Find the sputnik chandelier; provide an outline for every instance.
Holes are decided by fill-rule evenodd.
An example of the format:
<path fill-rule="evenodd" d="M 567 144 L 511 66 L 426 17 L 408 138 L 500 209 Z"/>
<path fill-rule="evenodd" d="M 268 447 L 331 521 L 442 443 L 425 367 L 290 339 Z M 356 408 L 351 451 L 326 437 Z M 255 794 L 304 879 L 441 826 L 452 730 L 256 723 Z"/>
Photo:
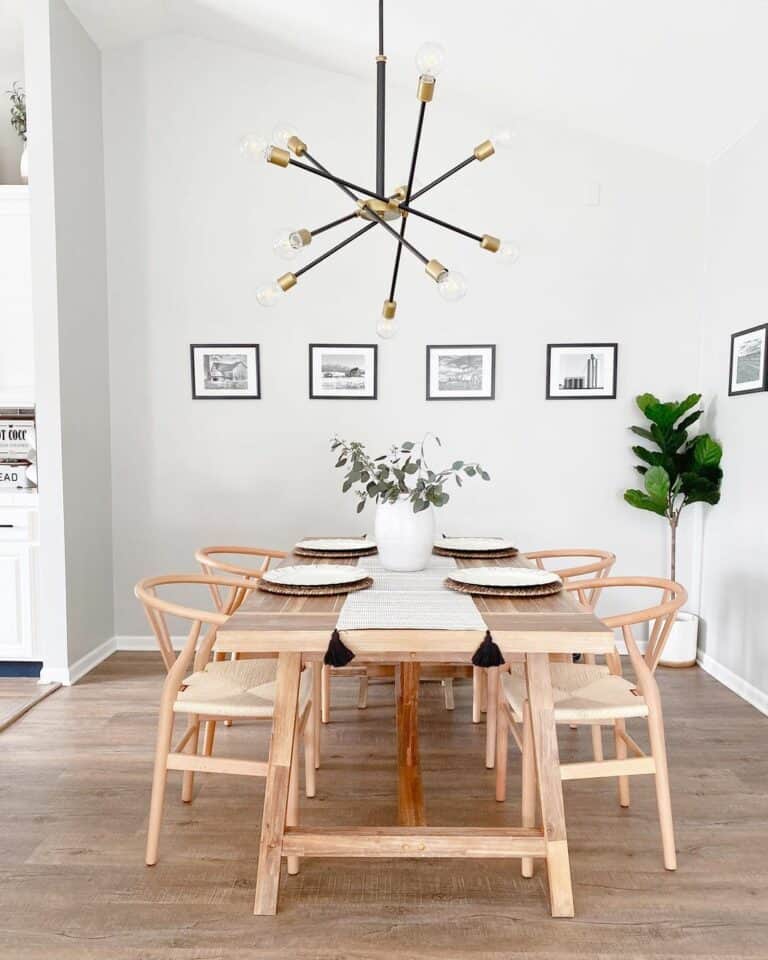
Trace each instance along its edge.
<path fill-rule="evenodd" d="M 378 53 L 376 57 L 377 83 L 376 190 L 371 190 L 334 175 L 310 153 L 307 145 L 290 125 L 279 125 L 273 132 L 271 145 L 256 134 L 247 135 L 240 144 L 244 156 L 284 168 L 295 168 L 333 183 L 353 202 L 353 210 L 315 229 L 282 230 L 272 245 L 278 257 L 289 260 L 301 254 L 319 235 L 358 218 L 368 222 L 353 233 L 300 268 L 283 274 L 275 282 L 258 288 L 256 298 L 263 307 L 274 306 L 309 271 L 375 227 L 385 229 L 396 241 L 393 271 L 389 291 L 376 329 L 381 338 L 390 338 L 396 331 L 396 292 L 402 252 L 406 250 L 423 264 L 426 273 L 436 284 L 441 297 L 450 303 L 459 300 L 467 293 L 467 284 L 463 275 L 426 256 L 405 237 L 408 217 L 417 217 L 473 240 L 505 264 L 517 260 L 518 252 L 514 245 L 487 234 L 480 235 L 445 221 L 414 206 L 413 202 L 475 161 L 482 162 L 492 156 L 498 148 L 508 148 L 512 135 L 505 129 L 476 146 L 470 155 L 425 186 L 418 186 L 415 177 L 426 107 L 433 99 L 437 76 L 443 64 L 444 50 L 438 43 L 426 43 L 417 51 L 416 62 L 420 72 L 417 89 L 418 115 L 407 183 L 396 187 L 391 194 L 385 191 L 385 147 L 386 57 L 384 53 L 384 0 L 378 0 Z M 399 230 L 392 226 L 399 221 Z"/>

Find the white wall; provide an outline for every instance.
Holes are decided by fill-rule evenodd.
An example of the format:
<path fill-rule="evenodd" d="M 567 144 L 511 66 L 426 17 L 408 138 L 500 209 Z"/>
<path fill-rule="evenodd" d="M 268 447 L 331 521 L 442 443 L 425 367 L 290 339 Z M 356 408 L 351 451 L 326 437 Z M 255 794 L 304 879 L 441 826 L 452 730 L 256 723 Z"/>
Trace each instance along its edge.
<path fill-rule="evenodd" d="M 704 174 L 699 168 L 583 134 L 524 127 L 514 151 L 469 168 L 422 201 L 431 212 L 475 230 L 518 237 L 525 257 L 508 273 L 471 242 L 414 221 L 408 235 L 424 252 L 468 274 L 471 294 L 458 305 L 444 305 L 418 263 L 405 253 L 398 292 L 400 335 L 379 347 L 379 398 L 376 402 L 307 400 L 308 342 L 375 342 L 375 324 L 388 288 L 394 244 L 377 230 L 302 279 L 278 310 L 265 311 L 255 303 L 256 286 L 286 268 L 270 254 L 271 235 L 281 225 L 316 227 L 346 211 L 346 199 L 332 186 L 295 170 L 248 167 L 238 155 L 238 138 L 249 129 L 269 131 L 280 118 L 295 123 L 321 162 L 358 183 L 374 180 L 374 89 L 356 80 L 179 35 L 104 54 L 104 105 L 111 366 L 115 615 L 117 634 L 147 634 L 131 586 L 143 574 L 193 568 L 192 550 L 207 542 L 256 543 L 288 548 L 301 534 L 343 532 L 372 527 L 372 512 L 357 520 L 326 447 L 333 432 L 369 441 L 377 448 L 433 430 L 443 438 L 445 459 L 480 459 L 494 476 L 491 485 L 464 489 L 438 519 L 441 530 L 512 534 L 522 547 L 601 546 L 617 551 L 620 573 L 661 574 L 665 569 L 663 524 L 623 504 L 622 489 L 634 483 L 628 426 L 634 419 L 632 396 L 647 389 L 674 397 L 698 388 L 698 313 L 703 268 Z M 619 395 L 617 401 L 544 401 L 546 343 L 591 340 L 619 341 Z M 264 400 L 234 403 L 191 401 L 188 354 L 190 342 L 260 342 Z M 428 403 L 423 398 L 426 343 L 497 343 L 497 400 L 486 403 Z M 445 80 L 427 114 L 420 175 L 426 182 L 468 154 L 497 122 Z M 417 108 L 416 98 L 392 90 L 389 133 L 389 185 L 400 183 L 406 172 Z M 585 206 L 585 185 L 602 183 L 602 205 Z"/>
<path fill-rule="evenodd" d="M 705 523 L 702 599 L 704 664 L 728 684 L 768 712 L 768 543 L 766 532 L 768 492 L 764 474 L 768 466 L 768 392 L 728 397 L 730 334 L 765 322 L 768 317 L 768 280 L 764 260 L 768 214 L 768 186 L 764 178 L 768 156 L 768 122 L 763 122 L 712 165 L 710 186 L 708 295 L 702 352 L 703 385 L 711 397 L 709 429 L 724 443 L 724 484 L 721 504 L 707 513 Z"/>
<path fill-rule="evenodd" d="M 35 121 L 35 150 L 31 154 L 32 263 L 40 485 L 40 573 L 41 589 L 40 626 L 45 654 L 44 678 L 68 680 L 70 671 L 112 637 L 112 560 L 108 358 L 100 53 L 62 0 L 29 0 L 26 36 L 30 116 Z"/>

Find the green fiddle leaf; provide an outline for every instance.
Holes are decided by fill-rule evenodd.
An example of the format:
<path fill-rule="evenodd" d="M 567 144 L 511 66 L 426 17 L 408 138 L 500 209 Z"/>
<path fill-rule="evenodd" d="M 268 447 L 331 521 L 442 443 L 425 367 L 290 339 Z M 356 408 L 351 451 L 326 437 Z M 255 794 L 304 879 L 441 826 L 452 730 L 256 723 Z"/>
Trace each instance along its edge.
<path fill-rule="evenodd" d="M 649 469 L 645 475 L 645 488 L 650 498 L 658 504 L 666 508 L 667 500 L 670 488 L 670 479 L 666 470 L 660 466 L 654 466 Z"/>
<path fill-rule="evenodd" d="M 636 404 L 641 411 L 645 414 L 648 407 L 652 404 L 659 404 L 659 400 L 652 393 L 645 393 L 636 397 Z"/>
<path fill-rule="evenodd" d="M 697 404 L 698 404 L 701 399 L 701 394 L 696 393 L 691 394 L 682 401 L 676 405 L 676 410 L 675 421 L 686 412 Z"/>
<path fill-rule="evenodd" d="M 666 516 L 666 509 L 653 500 L 646 494 L 639 490 L 633 489 L 625 491 L 624 496 L 625 501 L 636 508 L 653 512 L 661 516 Z"/>
<path fill-rule="evenodd" d="M 632 447 L 632 450 L 638 458 L 653 466 L 659 465 L 663 460 L 663 454 L 655 451 L 651 451 L 637 445 Z"/>
<path fill-rule="evenodd" d="M 694 423 L 702 416 L 703 412 L 702 410 L 698 410 L 688 416 L 677 425 L 677 430 L 685 430 Z"/>
<path fill-rule="evenodd" d="M 647 429 L 642 427 L 636 426 L 631 426 L 630 429 L 631 431 L 647 440 L 654 441 L 655 439 L 652 433 Z"/>
<path fill-rule="evenodd" d="M 698 437 L 693 448 L 693 457 L 695 465 L 706 466 L 715 466 L 719 463 L 722 456 L 722 446 L 707 434 L 703 434 Z"/>

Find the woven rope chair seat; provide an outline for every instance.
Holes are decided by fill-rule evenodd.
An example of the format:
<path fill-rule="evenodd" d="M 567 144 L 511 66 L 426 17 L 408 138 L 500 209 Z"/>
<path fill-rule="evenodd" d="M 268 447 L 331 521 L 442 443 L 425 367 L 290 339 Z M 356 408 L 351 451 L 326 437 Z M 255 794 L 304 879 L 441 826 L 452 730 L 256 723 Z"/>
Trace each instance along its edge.
<path fill-rule="evenodd" d="M 552 679 L 555 719 L 557 723 L 609 723 L 616 719 L 648 716 L 648 708 L 643 698 L 635 692 L 635 686 L 622 677 L 611 675 L 607 667 L 602 665 L 576 664 L 553 662 L 550 666 Z M 521 718 L 527 694 L 523 664 L 513 663 L 509 673 L 500 674 L 501 689 L 516 718 Z"/>
<path fill-rule="evenodd" d="M 231 661 L 213 661 L 207 664 L 204 670 L 196 672 L 185 680 L 186 689 L 179 692 L 173 708 L 176 713 L 198 713 L 210 716 L 268 718 L 273 714 L 276 686 L 277 663 L 276 659 L 251 659 Z M 299 710 L 303 711 L 309 699 L 311 688 L 309 677 L 306 671 L 301 676 Z"/>

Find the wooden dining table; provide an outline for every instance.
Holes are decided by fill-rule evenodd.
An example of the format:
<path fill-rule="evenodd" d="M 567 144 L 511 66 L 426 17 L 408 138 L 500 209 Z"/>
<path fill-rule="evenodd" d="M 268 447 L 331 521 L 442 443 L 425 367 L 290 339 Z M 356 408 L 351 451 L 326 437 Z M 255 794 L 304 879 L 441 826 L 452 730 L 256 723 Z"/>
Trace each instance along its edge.
<path fill-rule="evenodd" d="M 486 827 L 481 824 L 457 827 L 427 826 L 419 757 L 418 701 L 421 664 L 469 663 L 485 634 L 479 630 L 417 629 L 366 629 L 341 631 L 341 640 L 355 656 L 352 664 L 393 664 L 395 668 L 398 781 L 398 825 L 323 827 L 286 826 L 290 770 L 297 739 L 297 708 L 302 667 L 310 666 L 319 682 L 319 670 L 346 596 L 280 596 L 255 589 L 218 632 L 217 651 L 278 657 L 274 715 L 265 789 L 254 912 L 263 916 L 277 913 L 281 858 L 544 858 L 547 870 L 551 913 L 555 918 L 575 916 L 550 672 L 550 655 L 605 654 L 614 648 L 614 633 L 564 591 L 547 597 L 509 598 L 477 596 L 473 600 L 505 659 L 517 659 L 525 662 L 539 790 L 540 827 Z M 521 556 L 492 562 L 499 565 L 530 567 L 531 563 Z M 290 554 L 280 565 L 322 561 Z M 488 565 L 488 560 L 461 560 L 459 566 Z"/>

